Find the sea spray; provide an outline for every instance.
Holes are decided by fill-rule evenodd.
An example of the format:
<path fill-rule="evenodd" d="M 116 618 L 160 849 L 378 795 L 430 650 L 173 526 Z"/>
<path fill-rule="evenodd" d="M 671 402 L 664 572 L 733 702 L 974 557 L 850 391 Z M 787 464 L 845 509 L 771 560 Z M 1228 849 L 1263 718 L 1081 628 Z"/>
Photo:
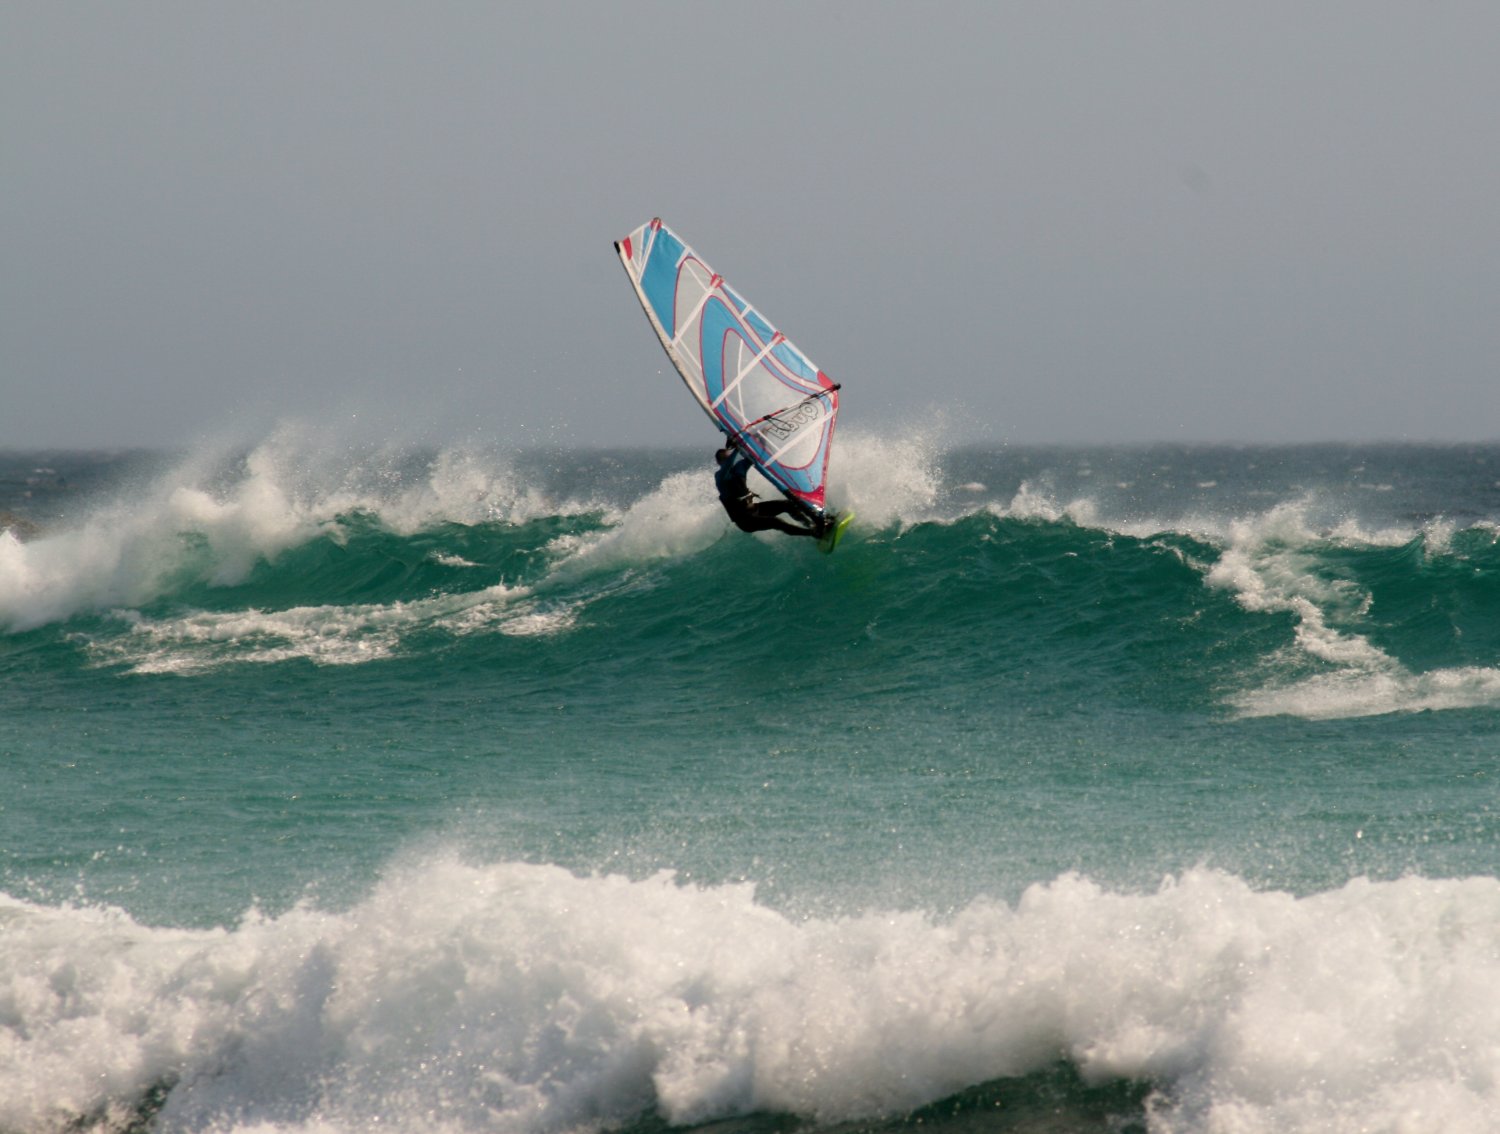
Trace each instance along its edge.
<path fill-rule="evenodd" d="M 244 454 L 210 450 L 193 453 L 152 483 L 98 506 L 81 518 L 24 543 L 0 533 L 0 628 L 18 632 L 66 619 L 75 613 L 138 607 L 195 581 L 225 587 L 243 582 L 256 568 L 313 539 L 345 539 L 347 516 L 369 513 L 392 532 L 410 536 L 439 524 L 522 523 L 541 515 L 572 515 L 588 510 L 590 504 L 548 502 L 536 488 L 520 482 L 503 458 L 481 458 L 471 450 L 443 450 L 431 455 L 377 450 L 329 453 L 305 435 L 305 428 L 287 426 Z"/>

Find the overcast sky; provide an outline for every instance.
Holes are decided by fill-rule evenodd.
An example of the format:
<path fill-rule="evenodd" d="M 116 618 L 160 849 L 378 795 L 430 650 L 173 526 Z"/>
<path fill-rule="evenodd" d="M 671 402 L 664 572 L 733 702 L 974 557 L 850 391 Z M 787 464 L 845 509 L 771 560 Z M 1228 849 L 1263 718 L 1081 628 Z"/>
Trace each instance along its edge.
<path fill-rule="evenodd" d="M 887 433 L 943 422 L 951 438 L 1014 442 L 1500 439 L 1500 3 L 1321 3 L 616 3 L 2 2 L 0 32 L 0 447 L 168 445 L 294 418 L 568 445 L 701 443 L 709 426 L 666 366 L 610 245 L 652 215 L 660 215 L 845 388 L 841 424 Z"/>

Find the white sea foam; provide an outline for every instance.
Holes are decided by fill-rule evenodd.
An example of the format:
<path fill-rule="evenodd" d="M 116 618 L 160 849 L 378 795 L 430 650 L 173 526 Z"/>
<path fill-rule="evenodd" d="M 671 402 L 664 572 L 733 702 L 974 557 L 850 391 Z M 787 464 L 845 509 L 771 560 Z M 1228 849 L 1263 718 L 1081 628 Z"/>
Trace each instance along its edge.
<path fill-rule="evenodd" d="M 553 547 L 563 554 L 563 564 L 553 572 L 556 577 L 568 578 L 584 567 L 590 570 L 676 558 L 702 550 L 722 536 L 728 523 L 714 495 L 711 471 L 675 473 L 620 512 L 608 514 L 609 526 L 606 531 L 558 538 Z"/>
<path fill-rule="evenodd" d="M 1330 547 L 1400 548 L 1419 538 L 1428 557 L 1450 553 L 1456 525 L 1438 518 L 1419 528 L 1401 526 L 1368 527 L 1345 515 L 1322 527 L 1313 519 L 1316 503 L 1306 498 L 1279 504 L 1265 512 L 1238 520 L 1199 516 L 1171 519 L 1106 517 L 1090 496 L 1063 501 L 1048 487 L 1024 481 L 1008 504 L 989 503 L 988 511 L 1000 517 L 1070 523 L 1142 539 L 1174 531 L 1218 547 L 1217 555 L 1204 563 L 1184 556 L 1182 560 L 1202 572 L 1207 586 L 1230 592 L 1242 608 L 1253 613 L 1285 613 L 1294 616 L 1293 641 L 1281 664 L 1267 659 L 1273 671 L 1311 662 L 1330 667 L 1328 671 L 1291 679 L 1272 677 L 1266 685 L 1231 695 L 1231 703 L 1245 716 L 1288 715 L 1324 719 L 1500 705 L 1500 668 L 1458 667 L 1415 673 L 1353 627 L 1370 611 L 1371 595 L 1355 582 L 1320 571 Z"/>
<path fill-rule="evenodd" d="M 132 672 L 192 674 L 231 664 L 259 664 L 301 659 L 322 665 L 358 664 L 392 656 L 404 635 L 417 627 L 437 628 L 459 635 L 494 628 L 504 633 L 528 635 L 558 632 L 571 626 L 571 612 L 540 612 L 527 599 L 529 588 L 497 585 L 482 590 L 398 603 L 303 606 L 271 611 L 194 612 L 177 617 L 149 618 L 129 609 L 112 612 L 129 628 L 126 634 L 87 639 L 86 646 L 101 663 L 126 665 Z"/>
<path fill-rule="evenodd" d="M 940 490 L 939 446 L 934 427 L 890 438 L 850 429 L 839 432 L 837 461 L 831 471 L 827 502 L 831 511 L 856 511 L 856 526 L 874 530 L 894 524 L 909 524 L 932 518 Z"/>
<path fill-rule="evenodd" d="M 533 1134 L 604 1127 L 652 1110 L 677 1125 L 755 1112 L 787 1112 L 827 1122 L 900 1114 L 973 1084 L 1026 1074 L 1068 1059 L 1088 1082 L 1153 1081 L 1149 1126 L 1162 1134 L 1361 1131 L 1490 1132 L 1500 1115 L 1500 881 L 1359 881 L 1313 897 L 1255 891 L 1230 875 L 1197 870 L 1146 894 L 1110 893 L 1077 876 L 1030 888 L 1016 905 L 980 899 L 948 919 L 891 911 L 835 920 L 792 920 L 757 903 L 749 885 L 696 888 L 663 876 L 634 881 L 521 864 L 472 865 L 447 857 L 405 865 L 346 913 L 300 908 L 211 932 L 145 928 L 115 910 L 44 908 L 0 897 L 0 1129 L 32 1132 L 113 1106 L 121 1115 L 155 1084 L 175 1082 L 156 1121 L 160 1131 L 500 1131 Z"/>
<path fill-rule="evenodd" d="M 1317 532 L 1308 523 L 1305 502 L 1283 504 L 1254 519 L 1230 524 L 1226 546 L 1205 576 L 1208 585 L 1232 591 L 1240 605 L 1252 612 L 1285 612 L 1295 616 L 1294 645 L 1299 654 L 1331 669 L 1291 680 L 1273 678 L 1266 686 L 1235 694 L 1233 704 L 1246 716 L 1293 715 L 1313 720 L 1500 705 L 1500 668 L 1458 667 L 1415 673 L 1364 635 L 1348 629 L 1370 611 L 1371 595 L 1352 581 L 1319 574 L 1320 555 L 1328 546 L 1401 547 L 1418 536 L 1410 529 L 1392 528 L 1370 531 L 1346 519 L 1327 532 Z M 1453 525 L 1438 521 L 1423 532 L 1429 555 L 1446 548 L 1453 535 Z M 1330 624 L 1330 620 L 1344 623 L 1344 630 Z"/>
<path fill-rule="evenodd" d="M 1292 715 L 1310 719 L 1337 719 L 1394 713 L 1449 710 L 1500 706 L 1500 669 L 1488 667 L 1451 667 L 1415 674 L 1392 660 L 1381 666 L 1357 666 L 1337 672 L 1312 676 L 1289 684 L 1275 684 L 1236 695 L 1233 703 L 1246 716 Z"/>
<path fill-rule="evenodd" d="M 410 534 L 443 523 L 471 524 L 490 522 L 522 523 L 548 515 L 575 515 L 598 508 L 594 502 L 556 499 L 519 476 L 507 461 L 494 454 L 468 449 L 452 449 L 440 451 L 427 467 L 425 476 L 395 492 L 364 494 L 356 501 L 359 507 L 377 513 L 384 525 L 401 534 Z"/>
<path fill-rule="evenodd" d="M 305 426 L 287 425 L 250 451 L 231 475 L 224 475 L 230 454 L 205 448 L 133 495 L 103 506 L 74 524 L 22 543 L 9 533 L 0 533 L 0 630 L 23 631 L 89 611 L 136 608 L 188 581 L 230 586 L 243 581 L 258 563 L 271 562 L 289 549 L 321 535 L 342 537 L 341 518 L 354 513 L 374 514 L 387 529 L 405 535 L 441 523 L 522 522 L 545 515 L 578 513 L 594 506 L 582 502 L 553 500 L 517 476 L 503 459 L 467 450 L 441 451 L 413 475 L 409 452 L 353 451 L 331 444 Z"/>
<path fill-rule="evenodd" d="M 1051 523 L 1068 522 L 1084 527 L 1106 528 L 1126 534 L 1123 527 L 1116 524 L 1106 524 L 1100 520 L 1099 509 L 1089 497 L 1079 497 L 1065 503 L 1058 501 L 1051 489 L 1027 481 L 1022 483 L 1007 504 L 992 503 L 987 507 L 991 513 L 1002 518 L 1045 521 Z"/>
<path fill-rule="evenodd" d="M 79 611 L 138 605 L 155 597 L 184 575 L 215 583 L 233 583 L 243 578 L 259 558 L 271 558 L 318 532 L 320 517 L 286 497 L 279 485 L 260 474 L 253 463 L 247 476 L 230 496 L 219 498 L 187 483 L 163 483 L 144 498 L 103 508 L 77 526 L 21 544 L 0 536 L 0 629 L 25 630 L 66 618 Z M 182 537 L 185 532 L 199 536 L 207 548 L 201 556 Z"/>
<path fill-rule="evenodd" d="M 356 513 L 375 515 L 390 530 L 408 534 L 440 523 L 523 522 L 538 516 L 582 510 L 581 504 L 551 501 L 519 479 L 503 460 L 465 450 L 442 451 L 413 470 L 411 454 L 332 448 L 303 426 L 281 427 L 236 464 L 222 452 L 198 451 L 144 490 L 96 510 L 73 527 L 22 544 L 0 534 L 0 628 L 22 631 L 85 611 L 111 612 L 127 630 L 122 635 L 90 635 L 84 642 L 97 659 L 143 672 L 195 673 L 223 665 L 305 659 L 320 664 L 357 664 L 396 653 L 403 634 L 422 626 L 462 634 L 488 629 L 519 635 L 557 633 L 573 625 L 574 611 L 564 603 L 541 606 L 526 588 L 497 585 L 469 592 L 384 604 L 314 604 L 274 610 L 194 611 L 168 617 L 146 617 L 136 608 L 188 581 L 230 586 L 243 581 L 259 562 L 272 562 L 290 548 L 317 537 L 345 538 L 343 517 Z M 434 553 L 447 566 L 475 566 L 461 557 Z"/>
<path fill-rule="evenodd" d="M 460 556 L 439 552 L 433 552 L 429 554 L 429 560 L 443 566 L 458 568 L 474 568 L 479 565 Z"/>
<path fill-rule="evenodd" d="M 1457 667 L 1415 672 L 1353 628 L 1371 611 L 1371 594 L 1355 582 L 1325 571 L 1329 548 L 1401 548 L 1420 538 L 1427 557 L 1450 554 L 1457 526 L 1441 517 L 1418 527 L 1392 525 L 1372 528 L 1344 515 L 1322 525 L 1313 518 L 1319 507 L 1309 498 L 1281 503 L 1260 514 L 1234 520 L 1202 515 L 1170 519 L 1108 517 L 1089 495 L 1062 500 L 1050 486 L 1024 481 L 1008 503 L 987 503 L 986 511 L 1003 518 L 1065 523 L 1147 540 L 1173 531 L 1218 548 L 1211 558 L 1200 560 L 1174 549 L 1181 560 L 1202 573 L 1207 586 L 1232 593 L 1238 605 L 1253 613 L 1286 613 L 1294 617 L 1293 641 L 1280 657 L 1266 659 L 1271 676 L 1264 685 L 1230 695 L 1232 705 L 1246 716 L 1294 715 L 1313 720 L 1500 705 L 1500 667 Z M 1329 667 L 1323 672 L 1290 678 L 1274 674 L 1310 663 Z"/>
<path fill-rule="evenodd" d="M 1229 543 L 1207 575 L 1207 584 L 1233 591 L 1238 602 L 1247 610 L 1258 612 L 1289 612 L 1297 616 L 1296 642 L 1310 656 L 1335 664 L 1367 668 L 1382 668 L 1392 663 L 1390 658 L 1360 635 L 1337 631 L 1328 625 L 1327 615 L 1336 612 L 1347 614 L 1368 605 L 1368 596 L 1346 580 L 1325 578 L 1316 573 L 1316 556 L 1310 548 L 1319 538 L 1307 528 L 1301 505 L 1281 505 L 1256 519 L 1231 524 Z"/>

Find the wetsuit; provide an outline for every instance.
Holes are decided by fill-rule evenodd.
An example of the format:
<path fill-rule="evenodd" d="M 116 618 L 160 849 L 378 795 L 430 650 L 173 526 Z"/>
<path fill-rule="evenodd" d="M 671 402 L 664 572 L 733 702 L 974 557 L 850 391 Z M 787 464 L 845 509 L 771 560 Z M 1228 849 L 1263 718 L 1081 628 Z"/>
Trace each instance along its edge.
<path fill-rule="evenodd" d="M 737 450 L 732 450 L 729 456 L 720 458 L 715 475 L 715 481 L 721 503 L 732 521 L 743 531 L 752 532 L 777 529 L 785 534 L 816 537 L 822 533 L 817 528 L 789 523 L 781 518 L 784 514 L 796 512 L 789 502 L 763 502 L 747 489 L 746 477 L 753 466 L 749 456 Z"/>

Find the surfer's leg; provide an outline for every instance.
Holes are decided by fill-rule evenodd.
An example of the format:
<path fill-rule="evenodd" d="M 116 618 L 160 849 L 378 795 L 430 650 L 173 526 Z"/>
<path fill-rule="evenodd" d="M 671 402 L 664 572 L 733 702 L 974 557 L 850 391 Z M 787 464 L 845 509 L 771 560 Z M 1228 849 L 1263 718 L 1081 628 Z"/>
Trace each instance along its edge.
<path fill-rule="evenodd" d="M 753 509 L 755 516 L 768 527 L 788 535 L 816 537 L 822 533 L 817 528 L 791 522 L 781 518 L 784 514 L 791 513 L 798 515 L 792 505 L 786 502 L 765 501 L 756 503 Z"/>
<path fill-rule="evenodd" d="M 783 512 L 789 512 L 793 521 L 801 525 L 798 534 L 804 534 L 820 539 L 831 530 L 837 522 L 838 517 L 832 513 L 811 513 L 787 504 L 781 504 Z"/>
<path fill-rule="evenodd" d="M 786 534 L 797 536 L 817 537 L 820 533 L 813 529 L 803 526 L 795 525 L 779 519 L 771 520 L 772 525 L 778 530 Z"/>

